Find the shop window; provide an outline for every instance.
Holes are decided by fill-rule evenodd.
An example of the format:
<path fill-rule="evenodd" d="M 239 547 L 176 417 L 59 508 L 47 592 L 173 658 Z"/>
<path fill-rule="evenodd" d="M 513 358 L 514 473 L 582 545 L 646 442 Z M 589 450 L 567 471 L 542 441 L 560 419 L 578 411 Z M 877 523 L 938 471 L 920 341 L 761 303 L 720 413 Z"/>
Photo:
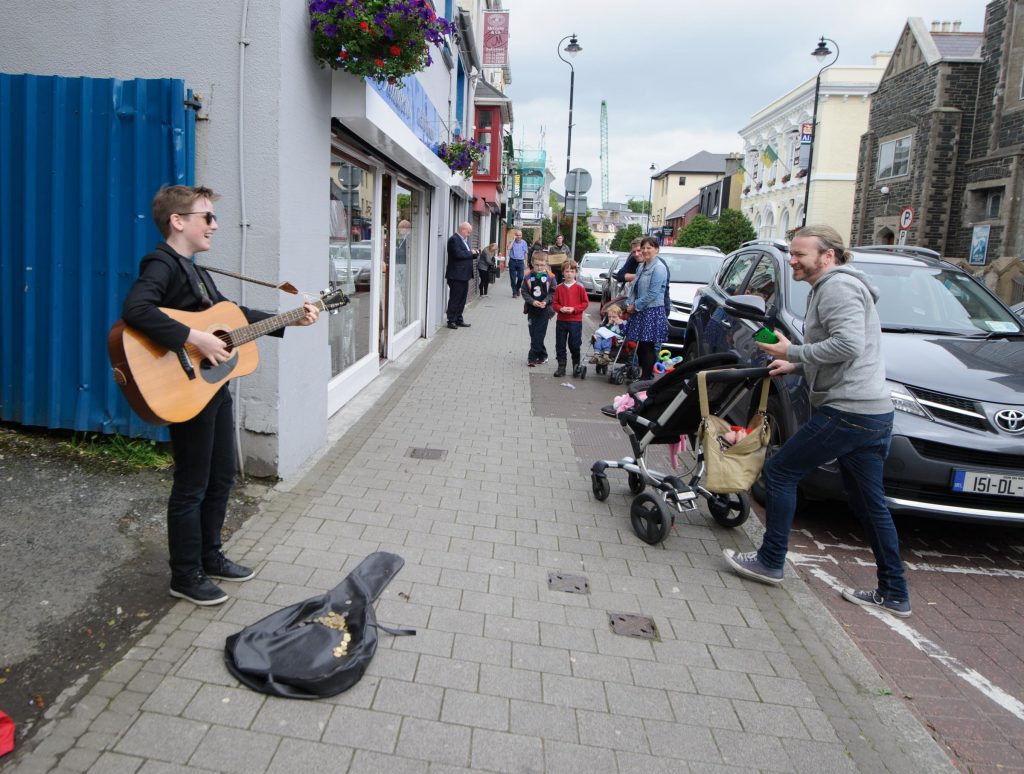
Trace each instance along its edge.
<path fill-rule="evenodd" d="M 329 277 L 332 288 L 341 288 L 350 298 L 351 302 L 329 317 L 329 341 L 331 352 L 331 375 L 335 377 L 370 352 L 373 271 L 374 171 L 356 164 L 337 153 L 332 153 L 330 172 L 330 198 Z"/>
<path fill-rule="evenodd" d="M 881 143 L 879 147 L 877 179 L 884 179 L 905 176 L 909 174 L 909 165 L 912 141 L 910 136 Z"/>

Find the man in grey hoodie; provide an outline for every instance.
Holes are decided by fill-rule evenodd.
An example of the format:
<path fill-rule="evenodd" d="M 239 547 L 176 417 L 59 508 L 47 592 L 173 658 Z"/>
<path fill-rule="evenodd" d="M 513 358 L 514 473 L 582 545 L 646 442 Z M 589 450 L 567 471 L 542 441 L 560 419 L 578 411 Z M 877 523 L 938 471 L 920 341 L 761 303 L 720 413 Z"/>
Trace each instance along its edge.
<path fill-rule="evenodd" d="M 850 505 L 858 514 L 875 557 L 878 583 L 877 589 L 842 591 L 845 600 L 903 617 L 911 616 L 911 608 L 896 529 L 884 499 L 883 470 L 891 439 L 893 407 L 885 379 L 885 367 L 881 347 L 881 328 L 875 305 L 879 293 L 866 275 L 846 265 L 850 257 L 835 229 L 820 226 L 800 228 L 790 243 L 790 264 L 794 279 L 812 284 L 804 324 L 804 345 L 795 345 L 777 331 L 778 343 L 757 345 L 775 359 L 769 365 L 773 377 L 797 372 L 807 381 L 814 416 L 766 462 L 763 473 L 766 491 L 766 531 L 759 551 L 741 554 L 726 548 L 725 560 L 741 575 L 776 586 L 781 581 L 796 504 L 797 485 L 804 476 L 830 460 L 837 459 Z"/>

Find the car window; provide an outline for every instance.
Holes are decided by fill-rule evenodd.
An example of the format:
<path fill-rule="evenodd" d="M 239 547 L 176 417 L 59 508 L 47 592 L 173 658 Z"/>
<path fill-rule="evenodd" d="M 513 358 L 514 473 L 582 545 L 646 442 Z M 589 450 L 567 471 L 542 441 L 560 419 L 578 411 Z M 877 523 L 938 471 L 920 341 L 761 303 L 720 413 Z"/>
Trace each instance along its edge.
<path fill-rule="evenodd" d="M 720 275 L 718 283 L 722 290 L 728 295 L 736 295 L 744 285 L 744 281 L 751 268 L 762 254 L 758 252 L 740 254 Z"/>
<path fill-rule="evenodd" d="M 706 284 L 711 281 L 722 262 L 723 256 L 695 254 L 677 254 L 665 253 L 660 255 L 665 262 L 669 270 L 671 282 L 681 283 Z"/>
<path fill-rule="evenodd" d="M 581 268 L 604 269 L 609 268 L 616 259 L 614 255 L 587 254 L 583 257 L 581 263 Z"/>
<path fill-rule="evenodd" d="M 763 255 L 752 271 L 744 289 L 744 293 L 756 295 L 764 299 L 766 307 L 774 303 L 777 295 L 778 273 L 774 259 L 768 255 Z"/>
<path fill-rule="evenodd" d="M 862 263 L 857 267 L 869 274 L 879 291 L 877 307 L 883 329 L 897 330 L 901 328 L 973 335 L 995 333 L 1018 333 L 1022 330 L 1019 321 L 998 302 L 990 291 L 978 284 L 962 271 L 934 266 Z"/>

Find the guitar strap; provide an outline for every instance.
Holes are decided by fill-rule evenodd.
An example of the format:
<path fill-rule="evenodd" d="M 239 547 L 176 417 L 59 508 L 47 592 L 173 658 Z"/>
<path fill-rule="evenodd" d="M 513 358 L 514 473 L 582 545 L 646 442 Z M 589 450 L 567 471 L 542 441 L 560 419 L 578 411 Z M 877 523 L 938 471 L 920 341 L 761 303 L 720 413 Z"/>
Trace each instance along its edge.
<path fill-rule="evenodd" d="M 290 283 L 286 282 L 278 284 L 253 278 L 226 270 L 204 265 L 194 264 L 199 268 L 205 271 L 217 273 L 237 279 L 266 287 L 274 288 L 293 295 L 298 293 L 297 289 Z"/>

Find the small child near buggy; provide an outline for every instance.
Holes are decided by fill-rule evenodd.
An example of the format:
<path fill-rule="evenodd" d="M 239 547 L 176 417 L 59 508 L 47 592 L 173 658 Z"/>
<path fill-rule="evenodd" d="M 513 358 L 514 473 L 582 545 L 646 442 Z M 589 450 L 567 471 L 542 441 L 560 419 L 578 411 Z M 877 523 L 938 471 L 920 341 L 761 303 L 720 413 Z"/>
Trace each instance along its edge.
<path fill-rule="evenodd" d="M 567 363 L 567 346 L 572 359 L 572 374 L 575 378 L 586 379 L 586 369 L 581 363 L 582 316 L 590 303 L 585 289 L 576 281 L 578 266 L 572 259 L 566 259 L 562 266 L 563 282 L 556 287 L 551 306 L 557 313 L 555 333 L 557 368 L 553 375 L 557 378 L 565 376 Z"/>
<path fill-rule="evenodd" d="M 596 331 L 592 340 L 594 349 L 594 354 L 589 362 L 598 366 L 597 372 L 601 373 L 613 359 L 611 355 L 613 348 L 617 348 L 624 336 L 625 322 L 622 307 L 612 302 L 605 310 L 605 318 L 600 328 Z"/>

